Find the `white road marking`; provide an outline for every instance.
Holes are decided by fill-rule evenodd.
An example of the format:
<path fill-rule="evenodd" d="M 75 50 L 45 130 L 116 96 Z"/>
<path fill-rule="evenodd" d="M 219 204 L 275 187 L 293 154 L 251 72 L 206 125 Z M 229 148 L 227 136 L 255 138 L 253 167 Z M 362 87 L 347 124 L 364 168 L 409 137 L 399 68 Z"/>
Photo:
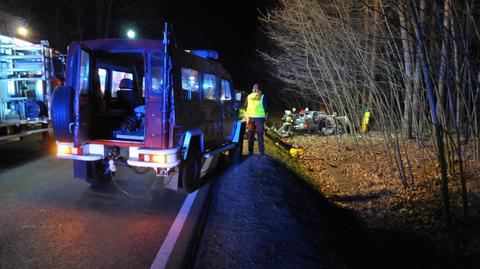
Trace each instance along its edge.
<path fill-rule="evenodd" d="M 153 269 L 161 269 L 166 268 L 167 263 L 182 229 L 185 222 L 188 216 L 190 210 L 197 195 L 198 190 L 194 192 L 189 194 L 186 198 L 169 231 L 160 249 L 157 254 L 153 263 L 150 268 Z"/>

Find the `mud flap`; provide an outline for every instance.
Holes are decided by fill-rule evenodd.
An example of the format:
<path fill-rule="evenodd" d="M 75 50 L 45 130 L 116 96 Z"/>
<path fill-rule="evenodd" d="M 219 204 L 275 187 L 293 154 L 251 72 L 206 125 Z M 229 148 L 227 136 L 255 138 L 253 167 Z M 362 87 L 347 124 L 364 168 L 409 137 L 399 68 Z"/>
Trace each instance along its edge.
<path fill-rule="evenodd" d="M 205 159 L 204 160 L 202 163 L 201 174 L 200 176 L 202 177 L 211 172 L 215 169 L 220 158 L 220 155 L 222 154 L 217 154 L 215 155 Z"/>
<path fill-rule="evenodd" d="M 179 179 L 179 175 L 178 166 L 176 169 L 176 172 L 171 175 L 171 176 L 163 178 L 164 182 L 163 186 L 168 189 L 175 190 L 173 191 L 178 191 L 180 188 Z"/>
<path fill-rule="evenodd" d="M 91 172 L 89 174 L 89 171 L 87 161 L 73 160 L 74 175 L 74 179 L 75 178 L 83 180 L 86 180 Z"/>
<path fill-rule="evenodd" d="M 110 171 L 105 168 L 109 165 L 105 160 L 93 161 L 87 161 L 73 160 L 74 172 L 74 177 L 81 180 L 85 181 L 93 185 L 98 186 L 103 185 L 110 181 L 111 178 Z"/>

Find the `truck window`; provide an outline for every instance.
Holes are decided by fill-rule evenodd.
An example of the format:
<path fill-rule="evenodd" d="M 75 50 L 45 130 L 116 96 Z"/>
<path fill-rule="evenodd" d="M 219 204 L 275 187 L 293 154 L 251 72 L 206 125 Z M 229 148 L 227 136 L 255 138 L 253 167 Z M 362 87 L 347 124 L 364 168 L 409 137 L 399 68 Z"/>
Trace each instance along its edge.
<path fill-rule="evenodd" d="M 62 61 L 59 57 L 54 57 L 53 60 L 53 74 L 55 77 L 56 78 L 63 80 L 65 80 L 65 70 L 64 65 Z"/>
<path fill-rule="evenodd" d="M 119 91 L 120 90 L 119 85 L 120 85 L 120 81 L 125 78 L 132 79 L 133 81 L 133 74 L 131 73 L 116 71 L 112 71 L 112 75 L 111 90 L 111 95 L 114 99 L 115 98 L 117 97 L 117 91 Z"/>
<path fill-rule="evenodd" d="M 163 79 L 163 58 L 158 54 L 156 53 L 152 55 L 152 59 L 151 63 L 152 69 L 151 76 L 152 80 L 151 87 L 151 94 L 156 95 L 161 95 L 162 91 Z"/>
<path fill-rule="evenodd" d="M 216 76 L 211 74 L 204 74 L 202 87 L 203 93 L 202 95 L 204 99 L 209 100 L 216 100 Z"/>
<path fill-rule="evenodd" d="M 222 101 L 226 100 L 230 100 L 232 99 L 231 86 L 231 82 L 228 80 L 222 79 L 221 82 L 221 99 Z"/>
<path fill-rule="evenodd" d="M 80 69 L 79 80 L 79 92 L 82 94 L 88 94 L 89 88 L 89 81 L 90 63 L 89 54 L 81 49 Z"/>
<path fill-rule="evenodd" d="M 100 88 L 102 93 L 102 97 L 105 93 L 105 91 L 107 76 L 107 70 L 105 69 L 99 68 L 98 71 L 98 73 L 100 81 Z"/>
<path fill-rule="evenodd" d="M 186 68 L 182 68 L 181 70 L 182 82 L 182 99 L 185 100 L 199 100 L 199 83 L 200 75 L 198 71 L 192 69 Z"/>

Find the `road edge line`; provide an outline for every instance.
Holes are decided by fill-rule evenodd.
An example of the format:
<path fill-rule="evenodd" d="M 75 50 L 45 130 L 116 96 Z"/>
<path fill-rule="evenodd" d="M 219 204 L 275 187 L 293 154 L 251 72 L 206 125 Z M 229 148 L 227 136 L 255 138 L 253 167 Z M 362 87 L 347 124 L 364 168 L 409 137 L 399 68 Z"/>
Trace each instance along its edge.
<path fill-rule="evenodd" d="M 180 235 L 194 201 L 198 194 L 198 190 L 194 192 L 189 194 L 188 194 L 182 206 L 173 223 L 154 260 L 150 268 L 151 269 L 161 269 L 166 268 L 170 256 L 174 249 L 175 244 Z"/>

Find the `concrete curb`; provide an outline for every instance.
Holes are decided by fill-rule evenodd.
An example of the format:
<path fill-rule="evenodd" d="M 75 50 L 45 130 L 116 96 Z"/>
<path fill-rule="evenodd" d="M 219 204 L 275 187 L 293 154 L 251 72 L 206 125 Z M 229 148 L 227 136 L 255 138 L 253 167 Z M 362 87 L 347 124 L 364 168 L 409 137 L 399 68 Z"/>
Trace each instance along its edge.
<path fill-rule="evenodd" d="M 201 236 L 211 199 L 212 179 L 208 179 L 206 184 L 201 188 L 200 188 L 184 225 L 181 233 L 170 256 L 165 268 L 191 268 L 195 260 L 196 251 L 198 246 L 198 242 Z"/>

